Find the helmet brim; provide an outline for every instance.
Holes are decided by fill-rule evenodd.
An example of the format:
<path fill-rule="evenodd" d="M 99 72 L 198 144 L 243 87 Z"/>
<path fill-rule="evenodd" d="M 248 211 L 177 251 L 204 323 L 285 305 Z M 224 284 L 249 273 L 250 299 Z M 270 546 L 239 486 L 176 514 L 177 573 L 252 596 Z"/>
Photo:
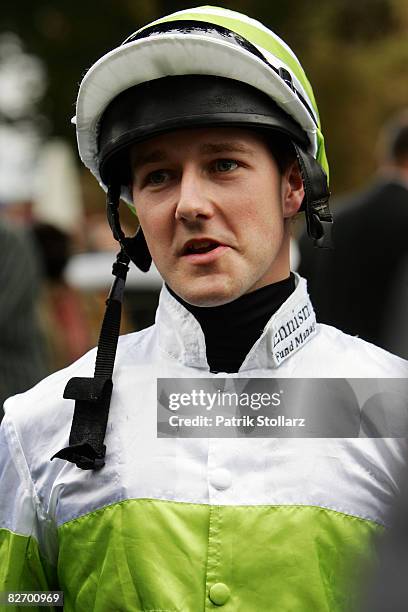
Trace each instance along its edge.
<path fill-rule="evenodd" d="M 101 117 L 108 106 L 119 94 L 136 85 L 168 76 L 195 74 L 212 75 L 240 81 L 254 87 L 269 96 L 281 108 L 298 123 L 307 136 L 309 142 L 308 150 L 313 156 L 317 152 L 317 132 L 316 123 L 290 86 L 263 61 L 245 49 L 226 41 L 195 33 L 187 34 L 179 34 L 171 32 L 133 41 L 112 51 L 104 56 L 88 71 L 83 80 L 78 94 L 76 124 L 79 152 L 82 160 L 99 181 L 106 191 L 107 187 L 99 173 L 99 147 L 98 136 Z M 304 93 L 300 83 L 296 82 L 296 87 L 300 92 Z"/>
<path fill-rule="evenodd" d="M 132 87 L 115 98 L 106 110 L 101 119 L 99 133 L 99 172 L 103 182 L 107 184 L 118 181 L 125 185 L 129 183 L 129 156 L 125 157 L 120 153 L 126 152 L 132 144 L 179 129 L 214 127 L 227 127 L 246 128 L 263 132 L 279 132 L 287 136 L 303 148 L 308 148 L 308 138 L 299 125 L 265 94 L 254 88 L 235 80 L 205 75 L 183 75 L 162 78 Z"/>

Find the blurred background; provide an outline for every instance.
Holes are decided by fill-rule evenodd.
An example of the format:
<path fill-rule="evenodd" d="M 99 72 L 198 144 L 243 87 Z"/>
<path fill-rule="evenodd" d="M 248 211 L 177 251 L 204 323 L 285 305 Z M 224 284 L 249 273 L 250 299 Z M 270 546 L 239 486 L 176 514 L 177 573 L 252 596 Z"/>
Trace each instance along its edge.
<path fill-rule="evenodd" d="M 2 253 L 0 304 L 0 399 L 29 387 L 46 374 L 70 363 L 96 344 L 116 246 L 105 221 L 104 194 L 93 177 L 79 162 L 76 150 L 75 131 L 70 121 L 74 114 L 77 88 L 86 69 L 140 26 L 167 13 L 190 6 L 188 2 L 164 0 L 107 0 L 75 2 L 63 0 L 21 0 L 3 5 L 0 22 L 0 246 Z M 225 2 L 219 0 L 217 5 L 243 12 L 262 21 L 284 39 L 299 57 L 312 83 L 320 110 L 331 170 L 331 191 L 336 198 L 365 184 L 377 169 L 376 145 L 379 129 L 389 117 L 407 105 L 408 25 L 408 3 L 404 0 L 277 0 L 240 0 Z M 122 332 L 139 329 L 153 322 L 160 279 L 155 271 L 145 277 L 133 270 L 128 283 L 126 308 Z M 124 218 L 131 234 L 137 225 L 129 212 Z M 303 227 L 300 219 L 295 226 L 295 237 L 302 233 Z M 294 266 L 298 265 L 299 255 L 294 244 Z"/>

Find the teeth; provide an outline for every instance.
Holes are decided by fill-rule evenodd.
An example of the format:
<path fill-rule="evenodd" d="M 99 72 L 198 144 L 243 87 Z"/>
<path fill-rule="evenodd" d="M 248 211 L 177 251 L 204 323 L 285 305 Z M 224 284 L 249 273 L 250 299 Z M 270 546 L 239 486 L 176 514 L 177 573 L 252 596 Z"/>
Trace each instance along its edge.
<path fill-rule="evenodd" d="M 190 245 L 187 250 L 190 252 L 206 252 L 208 249 L 216 247 L 216 243 L 215 243 L 211 241 L 200 241 L 193 245 Z"/>

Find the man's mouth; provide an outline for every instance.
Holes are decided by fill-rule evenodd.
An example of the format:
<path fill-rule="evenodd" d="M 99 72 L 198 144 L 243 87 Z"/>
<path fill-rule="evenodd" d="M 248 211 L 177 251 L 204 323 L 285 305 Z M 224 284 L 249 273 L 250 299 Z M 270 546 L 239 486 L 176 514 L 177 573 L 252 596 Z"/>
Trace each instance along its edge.
<path fill-rule="evenodd" d="M 221 243 L 211 238 L 203 238 L 199 239 L 192 239 L 186 242 L 181 251 L 181 255 L 185 261 L 188 261 L 190 265 L 208 265 L 212 264 L 217 260 L 225 253 L 229 250 L 229 246 Z"/>
<path fill-rule="evenodd" d="M 198 254 L 207 253 L 222 245 L 218 242 L 210 239 L 204 239 L 202 240 L 196 239 L 187 242 L 183 249 L 183 255 Z"/>

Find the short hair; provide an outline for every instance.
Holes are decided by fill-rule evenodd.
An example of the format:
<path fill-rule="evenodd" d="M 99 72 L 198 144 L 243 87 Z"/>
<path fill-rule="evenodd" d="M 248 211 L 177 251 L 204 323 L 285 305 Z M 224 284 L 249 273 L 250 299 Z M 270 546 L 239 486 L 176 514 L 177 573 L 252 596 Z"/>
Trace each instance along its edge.
<path fill-rule="evenodd" d="M 269 133 L 266 137 L 267 144 L 270 151 L 273 156 L 278 167 L 279 172 L 283 175 L 286 170 L 298 159 L 291 139 L 287 135 L 277 132 L 273 134 Z"/>

